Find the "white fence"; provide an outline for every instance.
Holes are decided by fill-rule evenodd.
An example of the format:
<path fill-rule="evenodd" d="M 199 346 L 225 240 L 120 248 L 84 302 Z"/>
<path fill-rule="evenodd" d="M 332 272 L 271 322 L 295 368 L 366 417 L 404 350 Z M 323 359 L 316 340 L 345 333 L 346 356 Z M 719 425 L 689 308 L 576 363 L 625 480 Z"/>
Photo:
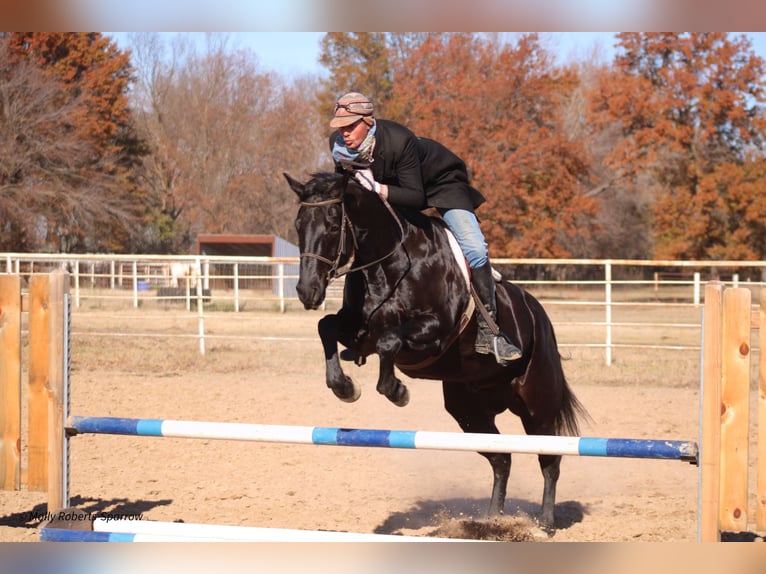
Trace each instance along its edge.
<path fill-rule="evenodd" d="M 735 286 L 751 286 L 756 305 L 766 270 L 766 261 L 668 261 L 541 259 L 498 259 L 492 261 L 510 280 L 524 287 L 540 299 L 553 316 L 555 328 L 596 329 L 601 332 L 600 340 L 561 342 L 559 346 L 604 348 L 606 365 L 612 364 L 613 350 L 622 347 L 645 347 L 684 350 L 699 350 L 699 343 L 674 344 L 660 341 L 653 345 L 632 341 L 630 335 L 621 341 L 614 333 L 635 329 L 699 330 L 701 284 L 715 278 Z M 0 272 L 19 274 L 23 277 L 64 266 L 72 276 L 73 306 L 129 306 L 144 311 L 154 306 L 182 305 L 197 315 L 196 335 L 202 354 L 205 350 L 205 313 L 224 311 L 239 313 L 265 308 L 283 311 L 302 309 L 295 293 L 299 258 L 64 254 L 2 253 L 0 257 Z M 688 310 L 688 320 L 656 321 L 671 308 Z M 328 305 L 340 305 L 343 284 L 340 280 L 328 290 Z M 596 309 L 602 320 L 577 320 L 577 309 Z"/>

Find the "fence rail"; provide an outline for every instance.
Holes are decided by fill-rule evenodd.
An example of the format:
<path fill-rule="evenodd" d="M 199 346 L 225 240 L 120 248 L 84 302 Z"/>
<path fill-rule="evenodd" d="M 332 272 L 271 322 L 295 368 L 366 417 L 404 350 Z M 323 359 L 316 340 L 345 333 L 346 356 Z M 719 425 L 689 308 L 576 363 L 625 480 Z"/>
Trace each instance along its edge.
<path fill-rule="evenodd" d="M 761 287 L 766 286 L 766 261 L 712 261 L 553 259 L 527 259 L 495 258 L 492 263 L 510 280 L 522 286 L 538 297 L 552 315 L 557 330 L 587 327 L 602 330 L 598 341 L 561 342 L 561 347 L 587 347 L 604 349 L 605 363 L 611 365 L 613 350 L 626 347 L 699 351 L 700 285 L 711 279 L 719 279 L 733 287 L 750 286 L 756 305 Z M 295 290 L 298 277 L 299 257 L 235 257 L 188 255 L 130 255 L 1 253 L 0 272 L 18 274 L 25 278 L 63 268 L 70 272 L 74 310 L 87 306 L 102 309 L 133 307 L 145 314 L 148 309 L 183 305 L 188 311 L 196 311 L 196 330 L 182 336 L 197 338 L 201 353 L 205 353 L 205 316 L 220 311 L 240 313 L 253 309 L 276 309 L 283 313 L 291 309 L 302 309 Z M 661 342 L 651 345 L 630 340 L 632 330 L 661 328 L 694 333 L 694 339 L 684 334 L 677 343 Z M 328 288 L 326 306 L 340 306 L 344 284 L 339 280 Z M 659 320 L 670 307 L 684 311 L 685 320 L 675 321 Z M 578 310 L 598 310 L 602 320 L 580 320 Z"/>

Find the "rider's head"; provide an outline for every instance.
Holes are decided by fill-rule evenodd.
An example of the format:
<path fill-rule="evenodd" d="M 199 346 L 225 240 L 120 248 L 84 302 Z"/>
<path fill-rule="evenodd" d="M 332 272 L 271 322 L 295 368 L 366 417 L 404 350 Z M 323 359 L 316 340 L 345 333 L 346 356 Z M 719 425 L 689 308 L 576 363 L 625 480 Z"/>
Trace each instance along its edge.
<path fill-rule="evenodd" d="M 346 146 L 352 149 L 358 149 L 375 123 L 373 105 L 369 98 L 360 93 L 350 92 L 340 97 L 336 103 L 334 116 L 330 123 L 330 127 L 337 128 Z"/>
<path fill-rule="evenodd" d="M 372 102 L 369 98 L 358 92 L 349 92 L 340 97 L 335 104 L 334 116 L 330 123 L 330 127 L 337 128 L 341 128 L 349 126 L 361 120 L 361 121 L 369 126 L 373 125 L 374 121 L 374 107 Z"/>

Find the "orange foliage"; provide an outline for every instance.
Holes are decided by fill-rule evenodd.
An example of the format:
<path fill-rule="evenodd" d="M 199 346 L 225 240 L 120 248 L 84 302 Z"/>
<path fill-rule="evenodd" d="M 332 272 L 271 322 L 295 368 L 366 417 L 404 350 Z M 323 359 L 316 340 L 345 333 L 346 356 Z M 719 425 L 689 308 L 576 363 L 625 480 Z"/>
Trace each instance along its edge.
<path fill-rule="evenodd" d="M 119 51 L 113 42 L 99 33 L 28 32 L 10 34 L 10 46 L 17 54 L 26 56 L 38 65 L 48 76 L 64 83 L 72 95 L 82 95 L 82 106 L 72 124 L 85 138 L 110 150 L 129 120 L 127 91 L 131 70 L 129 53 Z"/>
<path fill-rule="evenodd" d="M 0 34 L 0 56 L 4 72 L 3 109 L 8 112 L 0 131 L 5 157 L 4 164 L 12 167 L 11 178 L 5 168 L 0 168 L 0 188 L 6 188 L 0 207 L 9 227 L 18 231 L 0 238 L 6 248 L 38 248 L 61 251 L 125 250 L 132 227 L 139 221 L 142 207 L 132 169 L 142 149 L 131 128 L 127 92 L 130 69 L 129 54 L 118 51 L 112 43 L 99 33 L 12 33 Z M 25 198 L 25 209 L 17 209 L 13 198 L 21 193 Z"/>
<path fill-rule="evenodd" d="M 589 235 L 589 225 L 597 203 L 581 193 L 588 176 L 588 159 L 583 143 L 568 140 L 562 125 L 561 100 L 577 85 L 577 78 L 571 73 L 553 68 L 550 55 L 541 48 L 535 35 L 523 36 L 515 46 L 502 44 L 471 34 L 431 35 L 400 63 L 394 87 L 395 107 L 405 112 L 401 120 L 417 134 L 441 141 L 466 161 L 475 186 L 486 196 L 487 202 L 478 212 L 490 249 L 496 256 L 521 257 L 566 257 L 572 254 L 567 244 L 572 235 Z"/>
<path fill-rule="evenodd" d="M 763 227 L 759 222 L 766 218 L 766 209 L 758 183 L 763 174 L 763 158 L 748 154 L 747 149 L 763 149 L 766 124 L 761 110 L 766 82 L 764 62 L 751 52 L 749 42 L 743 37 L 733 39 L 724 33 L 624 33 L 618 35 L 621 52 L 612 73 L 604 76 L 593 101 L 593 126 L 598 129 L 617 124 L 623 136 L 606 160 L 613 169 L 622 174 L 626 188 L 650 185 L 655 190 L 652 227 L 655 258 L 736 258 L 755 259 L 764 257 Z"/>

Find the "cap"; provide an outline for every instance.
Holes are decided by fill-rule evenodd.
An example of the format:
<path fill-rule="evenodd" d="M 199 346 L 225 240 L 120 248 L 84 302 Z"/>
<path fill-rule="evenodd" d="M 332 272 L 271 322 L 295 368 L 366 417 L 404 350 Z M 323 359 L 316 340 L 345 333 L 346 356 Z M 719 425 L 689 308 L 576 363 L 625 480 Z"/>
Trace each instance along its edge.
<path fill-rule="evenodd" d="M 373 117 L 374 107 L 370 99 L 358 92 L 349 92 L 340 97 L 336 102 L 334 116 L 330 123 L 330 127 L 338 128 L 350 125 L 365 117 Z"/>

